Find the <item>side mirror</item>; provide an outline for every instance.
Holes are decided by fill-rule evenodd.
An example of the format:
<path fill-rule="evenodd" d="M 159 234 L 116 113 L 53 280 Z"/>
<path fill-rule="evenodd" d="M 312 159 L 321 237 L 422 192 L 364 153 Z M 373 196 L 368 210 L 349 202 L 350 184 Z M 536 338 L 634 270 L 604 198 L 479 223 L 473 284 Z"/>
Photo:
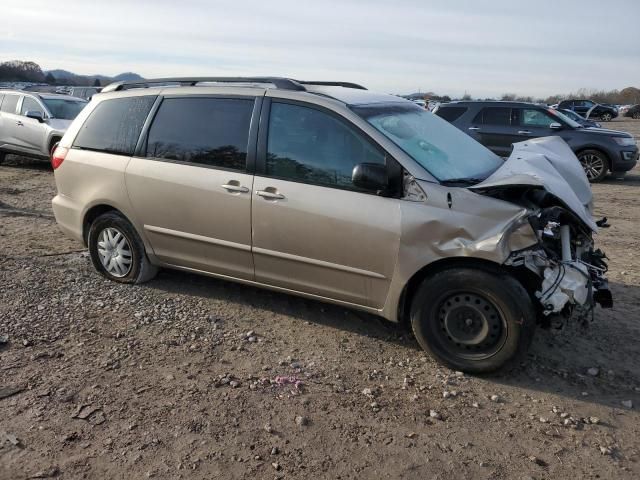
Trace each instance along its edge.
<path fill-rule="evenodd" d="M 385 165 L 372 163 L 362 163 L 354 166 L 352 173 L 352 181 L 355 186 L 362 189 L 375 192 L 381 195 L 383 195 L 387 193 L 389 189 L 389 179 L 387 167 Z"/>
<path fill-rule="evenodd" d="M 44 117 L 42 112 L 38 111 L 27 111 L 26 113 L 26 117 L 31 118 L 36 120 L 40 123 L 44 123 Z"/>
<path fill-rule="evenodd" d="M 559 130 L 563 128 L 561 124 L 556 122 L 549 124 L 549 128 L 555 130 Z"/>

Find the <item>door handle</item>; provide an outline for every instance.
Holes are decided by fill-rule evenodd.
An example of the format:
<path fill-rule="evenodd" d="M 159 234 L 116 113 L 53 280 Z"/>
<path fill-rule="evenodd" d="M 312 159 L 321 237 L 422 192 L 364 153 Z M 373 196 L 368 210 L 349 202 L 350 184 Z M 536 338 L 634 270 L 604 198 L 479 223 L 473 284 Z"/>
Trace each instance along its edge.
<path fill-rule="evenodd" d="M 469 127 L 468 130 L 475 131 L 477 131 L 481 129 L 478 127 Z"/>
<path fill-rule="evenodd" d="M 22 121 L 17 121 L 16 124 L 18 126 L 22 126 L 24 125 Z"/>
<path fill-rule="evenodd" d="M 273 191 L 263 190 L 257 190 L 259 191 L 255 191 L 256 195 L 260 196 L 266 199 L 274 200 L 279 199 L 284 199 L 285 197 L 284 195 L 277 193 Z"/>
<path fill-rule="evenodd" d="M 221 185 L 221 187 L 230 192 L 239 193 L 246 193 L 250 190 L 246 187 L 241 186 L 230 183 L 226 184 Z"/>
<path fill-rule="evenodd" d="M 531 131 L 525 130 L 522 130 L 518 131 L 518 134 L 531 134 Z"/>

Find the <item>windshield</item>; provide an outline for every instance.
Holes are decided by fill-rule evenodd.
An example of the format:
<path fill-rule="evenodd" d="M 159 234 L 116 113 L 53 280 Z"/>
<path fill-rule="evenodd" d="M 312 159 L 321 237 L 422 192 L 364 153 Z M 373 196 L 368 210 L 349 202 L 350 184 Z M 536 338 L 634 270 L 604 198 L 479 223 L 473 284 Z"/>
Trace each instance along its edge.
<path fill-rule="evenodd" d="M 77 116 L 87 103 L 87 102 L 79 100 L 61 99 L 51 99 L 44 98 L 43 100 L 53 118 L 68 120 L 73 120 Z"/>
<path fill-rule="evenodd" d="M 482 181 L 502 165 L 504 161 L 476 141 L 446 121 L 420 107 L 411 104 L 396 103 L 380 105 L 371 105 L 352 107 L 353 111 L 364 119 L 392 141 L 441 182 L 467 179 L 475 183 Z"/>
<path fill-rule="evenodd" d="M 568 116 L 568 115 L 561 112 L 557 110 L 551 109 L 547 109 L 548 113 L 553 116 L 557 117 L 570 126 L 574 128 L 580 128 L 583 126 L 577 122 Z"/>

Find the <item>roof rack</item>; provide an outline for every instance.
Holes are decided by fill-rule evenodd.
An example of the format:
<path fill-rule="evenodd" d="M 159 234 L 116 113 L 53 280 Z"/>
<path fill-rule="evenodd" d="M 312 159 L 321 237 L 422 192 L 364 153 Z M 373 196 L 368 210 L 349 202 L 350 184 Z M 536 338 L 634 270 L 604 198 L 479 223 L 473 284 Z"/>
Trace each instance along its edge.
<path fill-rule="evenodd" d="M 174 77 L 172 78 L 163 78 L 144 80 L 124 81 L 114 82 L 106 86 L 102 89 L 101 93 L 126 90 L 132 88 L 149 88 L 152 86 L 160 86 L 170 84 L 178 84 L 182 86 L 194 86 L 200 83 L 210 82 L 213 83 L 264 83 L 273 84 L 276 88 L 285 90 L 302 91 L 306 90 L 305 85 L 340 86 L 348 88 L 367 90 L 362 86 L 354 83 L 346 82 L 310 81 L 300 81 L 282 77 Z"/>
<path fill-rule="evenodd" d="M 337 86 L 354 89 L 367 90 L 367 88 L 361 85 L 354 83 L 350 82 L 330 81 L 308 81 L 296 80 L 297 83 L 304 85 L 330 86 Z"/>

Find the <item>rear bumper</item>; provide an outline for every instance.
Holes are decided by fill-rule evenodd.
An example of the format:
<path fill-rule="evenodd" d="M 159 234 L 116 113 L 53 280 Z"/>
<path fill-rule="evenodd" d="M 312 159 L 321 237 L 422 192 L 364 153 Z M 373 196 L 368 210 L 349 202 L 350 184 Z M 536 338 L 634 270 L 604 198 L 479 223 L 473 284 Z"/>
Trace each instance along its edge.
<path fill-rule="evenodd" d="M 84 243 L 82 223 L 82 208 L 70 198 L 60 194 L 57 194 L 52 201 L 52 207 L 54 215 L 60 229 L 68 236 Z"/>

